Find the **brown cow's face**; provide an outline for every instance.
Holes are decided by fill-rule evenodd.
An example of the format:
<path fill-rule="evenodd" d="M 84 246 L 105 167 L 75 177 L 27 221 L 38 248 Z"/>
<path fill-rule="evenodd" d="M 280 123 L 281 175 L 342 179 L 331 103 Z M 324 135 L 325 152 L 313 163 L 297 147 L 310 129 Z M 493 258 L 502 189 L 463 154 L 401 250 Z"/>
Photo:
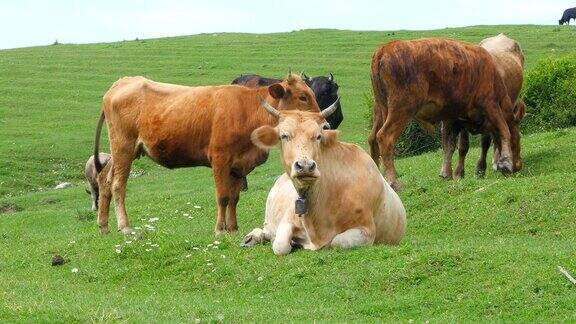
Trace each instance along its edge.
<path fill-rule="evenodd" d="M 289 175 L 296 189 L 302 189 L 311 187 L 320 176 L 321 167 L 317 162 L 322 148 L 330 145 L 337 140 L 337 131 L 331 131 L 327 122 L 320 114 L 307 112 L 294 111 L 292 112 L 281 112 L 279 123 L 277 127 L 263 126 L 255 130 L 252 134 L 252 141 L 261 148 L 268 149 L 279 143 L 281 151 L 281 157 L 285 172 Z"/>
<path fill-rule="evenodd" d="M 303 79 L 296 75 L 290 74 L 285 80 L 280 83 L 271 85 L 268 89 L 271 96 L 274 98 L 280 100 L 276 108 L 279 110 L 294 110 L 318 112 L 321 111 L 316 101 L 314 93 L 308 86 Z"/>

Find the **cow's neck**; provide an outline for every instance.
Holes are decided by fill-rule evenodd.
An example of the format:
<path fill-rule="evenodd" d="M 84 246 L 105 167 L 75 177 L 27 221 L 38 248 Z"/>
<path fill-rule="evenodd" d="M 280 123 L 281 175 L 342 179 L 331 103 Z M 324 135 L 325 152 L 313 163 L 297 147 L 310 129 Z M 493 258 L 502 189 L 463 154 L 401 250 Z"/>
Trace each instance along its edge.
<path fill-rule="evenodd" d="M 332 199 L 339 199 L 335 194 L 339 191 L 336 187 L 340 184 L 336 180 L 339 173 L 345 172 L 345 152 L 342 151 L 341 143 L 335 143 L 333 147 L 322 151 L 317 160 L 321 172 L 321 176 L 312 187 L 305 189 L 296 189 L 300 196 L 305 192 L 307 207 L 307 212 L 300 218 L 305 229 L 312 243 L 320 247 L 330 243 L 331 239 L 336 233 L 332 233 L 334 226 L 332 226 L 333 219 L 329 216 L 330 212 L 329 206 Z"/>

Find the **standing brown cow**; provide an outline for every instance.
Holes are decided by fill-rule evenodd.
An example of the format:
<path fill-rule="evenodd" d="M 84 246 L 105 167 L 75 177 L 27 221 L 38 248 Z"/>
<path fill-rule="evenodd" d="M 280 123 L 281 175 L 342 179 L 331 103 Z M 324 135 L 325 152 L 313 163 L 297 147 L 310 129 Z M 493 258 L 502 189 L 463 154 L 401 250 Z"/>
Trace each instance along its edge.
<path fill-rule="evenodd" d="M 267 158 L 266 152 L 253 145 L 250 139 L 251 131 L 263 125 L 275 125 L 277 120 L 260 108 L 259 96 L 280 110 L 320 111 L 312 91 L 301 78 L 290 74 L 283 82 L 266 87 L 252 89 L 237 85 L 193 87 L 155 82 L 141 77 L 126 77 L 115 82 L 105 95 L 103 101 L 103 108 L 96 134 L 95 153 L 97 158 L 100 134 L 103 122 L 107 121 L 112 156 L 114 160 L 113 166 L 100 185 L 100 198 L 98 212 L 98 224 L 102 232 L 108 232 L 108 216 L 110 197 L 114 194 L 119 230 L 126 234 L 131 232 L 125 206 L 126 185 L 132 161 L 141 155 L 146 155 L 159 164 L 169 168 L 207 166 L 213 169 L 218 209 L 215 231 L 218 236 L 222 231 L 237 232 L 236 208 L 244 177 Z M 101 170 L 100 161 L 96 158 L 97 171 Z"/>
<path fill-rule="evenodd" d="M 378 48 L 372 57 L 371 72 L 373 90 L 375 98 L 373 126 L 369 139 L 372 156 L 377 163 L 382 155 L 386 177 L 396 191 L 400 189 L 395 170 L 393 152 L 395 142 L 411 120 L 415 118 L 425 129 L 432 130 L 434 123 L 444 120 L 459 120 L 470 130 L 485 130 L 493 135 L 497 147 L 501 148 L 501 155 L 497 165 L 498 169 L 506 173 L 512 172 L 515 160 L 519 158 L 519 129 L 514 121 L 512 105 L 504 84 L 489 53 L 479 46 L 441 38 L 431 38 L 407 41 L 393 41 Z"/>
<path fill-rule="evenodd" d="M 480 42 L 480 46 L 486 49 L 492 56 L 498 72 L 502 78 L 506 87 L 508 95 L 514 105 L 514 121 L 518 126 L 525 114 L 525 103 L 519 98 L 523 82 L 524 55 L 520 45 L 514 40 L 502 34 L 499 35 L 485 39 Z M 445 179 L 452 179 L 453 176 L 458 179 L 464 178 L 464 163 L 469 147 L 469 133 L 459 121 L 442 121 L 442 131 L 443 163 L 440 176 Z M 480 177 L 484 176 L 486 168 L 486 156 L 492 140 L 490 134 L 485 132 L 481 137 L 481 154 L 476 166 L 476 175 Z M 459 157 L 457 167 L 453 175 L 451 164 L 452 156 L 456 143 L 456 139 L 458 142 L 458 149 Z M 497 162 L 499 159 L 499 150 L 495 147 L 493 161 L 493 168 L 497 170 Z M 514 167 L 514 171 L 520 170 L 522 166 L 521 158 L 517 157 Z"/>

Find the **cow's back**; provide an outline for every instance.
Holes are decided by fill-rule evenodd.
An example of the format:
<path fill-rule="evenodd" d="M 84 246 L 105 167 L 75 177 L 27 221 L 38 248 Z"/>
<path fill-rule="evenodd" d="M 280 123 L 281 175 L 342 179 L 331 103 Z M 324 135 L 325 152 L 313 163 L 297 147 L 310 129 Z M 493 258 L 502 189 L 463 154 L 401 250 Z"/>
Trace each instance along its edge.
<path fill-rule="evenodd" d="M 221 133 L 236 133 L 238 137 L 249 139 L 248 130 L 243 131 L 241 119 L 251 114 L 245 110 L 257 109 L 256 104 L 246 105 L 244 97 L 255 97 L 248 94 L 250 90 L 244 87 L 231 85 L 225 86 L 210 86 L 192 87 L 155 82 L 141 77 L 127 77 L 115 82 L 104 98 L 104 110 L 110 127 L 114 127 L 126 136 L 137 140 L 141 153 L 145 153 L 158 163 L 169 168 L 196 166 L 210 166 L 209 152 L 211 143 L 215 141 L 213 130 L 216 126 Z M 225 143 L 221 145 L 233 143 L 229 141 Z"/>
<path fill-rule="evenodd" d="M 408 89 L 422 92 L 423 96 L 441 97 L 448 104 L 465 104 L 470 95 L 478 94 L 478 86 L 484 84 L 489 86 L 493 81 L 492 77 L 494 70 L 491 58 L 487 51 L 478 46 L 440 38 L 432 38 L 407 41 L 395 41 L 381 46 L 374 55 L 372 63 L 374 73 L 378 73 L 388 88 L 401 90 Z"/>
<path fill-rule="evenodd" d="M 498 71 L 504 82 L 508 91 L 508 94 L 513 104 L 519 96 L 522 87 L 523 79 L 524 57 L 523 52 L 518 43 L 502 34 L 482 40 L 480 46 L 486 49 L 492 56 Z"/>

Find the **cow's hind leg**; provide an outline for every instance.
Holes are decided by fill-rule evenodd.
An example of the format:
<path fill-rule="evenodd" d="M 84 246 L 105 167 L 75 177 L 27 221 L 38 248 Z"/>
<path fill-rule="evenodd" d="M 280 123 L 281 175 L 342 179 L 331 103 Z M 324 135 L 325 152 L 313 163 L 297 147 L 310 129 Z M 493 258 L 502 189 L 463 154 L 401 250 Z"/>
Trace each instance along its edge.
<path fill-rule="evenodd" d="M 454 175 L 456 179 L 460 179 L 464 178 L 465 170 L 465 159 L 467 154 L 469 150 L 469 134 L 467 130 L 461 128 L 458 138 L 458 146 L 459 158 L 457 167 Z"/>
<path fill-rule="evenodd" d="M 116 213 L 118 225 L 118 230 L 125 234 L 131 234 L 132 231 L 129 225 L 129 222 L 125 204 L 127 180 L 128 180 L 132 162 L 134 157 L 134 145 L 126 145 L 123 150 L 121 149 L 116 149 L 112 148 L 114 159 L 113 170 L 112 191 L 114 196 Z"/>
<path fill-rule="evenodd" d="M 98 188 L 96 188 L 91 185 L 90 186 L 90 190 L 89 190 L 91 197 L 92 201 L 92 205 L 91 209 L 95 212 L 98 208 L 98 203 L 99 197 L 98 199 L 99 194 L 98 192 Z"/>
<path fill-rule="evenodd" d="M 383 126 L 377 133 L 377 138 L 379 146 L 380 154 L 383 160 L 386 178 L 392 188 L 396 191 L 400 191 L 401 187 L 397 179 L 396 171 L 394 163 L 394 146 L 397 140 L 408 124 L 411 118 L 406 112 L 409 109 L 399 109 L 399 114 L 388 114 Z M 390 106 L 388 112 L 393 111 Z"/>
<path fill-rule="evenodd" d="M 442 167 L 440 173 L 440 177 L 446 180 L 450 180 L 453 178 L 452 163 L 452 158 L 455 148 L 456 144 L 457 132 L 453 121 L 443 121 L 441 124 L 441 135 L 443 154 L 443 160 Z"/>
<path fill-rule="evenodd" d="M 481 153 L 476 166 L 476 176 L 480 178 L 484 177 L 487 166 L 487 162 L 486 161 L 487 157 L 487 153 L 491 144 L 492 140 L 491 136 L 486 134 L 482 134 L 481 137 Z"/>
<path fill-rule="evenodd" d="M 331 247 L 342 248 L 351 248 L 359 246 L 364 246 L 373 244 L 374 240 L 374 233 L 363 227 L 358 227 L 356 228 L 349 229 L 344 232 L 337 235 L 333 238 L 330 244 Z"/>

